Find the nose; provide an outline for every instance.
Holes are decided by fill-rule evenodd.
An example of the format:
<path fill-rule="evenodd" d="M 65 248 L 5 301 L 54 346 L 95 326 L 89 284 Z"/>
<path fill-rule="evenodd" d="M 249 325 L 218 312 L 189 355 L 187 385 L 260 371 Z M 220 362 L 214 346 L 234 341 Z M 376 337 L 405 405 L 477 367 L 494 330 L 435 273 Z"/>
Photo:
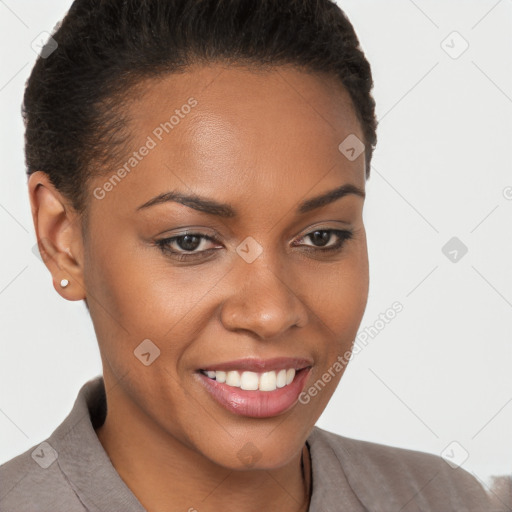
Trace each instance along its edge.
<path fill-rule="evenodd" d="M 250 264 L 242 260 L 235 263 L 241 267 L 232 273 L 231 295 L 223 303 L 220 316 L 225 329 L 236 331 L 241 330 L 249 331 L 263 339 L 277 338 L 293 326 L 304 327 L 308 322 L 308 309 L 292 285 L 297 281 L 287 272 L 283 273 L 276 265 L 269 265 L 264 258 L 258 258 Z"/>

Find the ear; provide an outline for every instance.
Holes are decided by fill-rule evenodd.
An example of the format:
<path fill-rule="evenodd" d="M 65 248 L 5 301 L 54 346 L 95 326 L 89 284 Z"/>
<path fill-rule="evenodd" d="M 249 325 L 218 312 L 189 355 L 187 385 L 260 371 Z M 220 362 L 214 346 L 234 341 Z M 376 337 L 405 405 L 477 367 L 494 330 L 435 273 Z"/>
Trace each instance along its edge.
<path fill-rule="evenodd" d="M 69 202 L 52 184 L 47 173 L 41 171 L 37 171 L 29 176 L 28 185 L 32 215 L 38 246 L 42 259 L 52 275 L 54 288 L 62 297 L 72 301 L 86 299 L 86 292 L 84 283 L 83 248 L 81 217 L 72 207 Z M 65 288 L 60 285 L 61 279 L 66 279 L 70 282 Z"/>

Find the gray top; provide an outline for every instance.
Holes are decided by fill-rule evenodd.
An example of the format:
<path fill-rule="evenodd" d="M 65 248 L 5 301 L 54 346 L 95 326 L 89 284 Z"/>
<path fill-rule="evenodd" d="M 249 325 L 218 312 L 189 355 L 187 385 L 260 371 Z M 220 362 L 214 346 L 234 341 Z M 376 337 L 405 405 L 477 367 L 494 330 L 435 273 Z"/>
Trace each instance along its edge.
<path fill-rule="evenodd" d="M 431 511 L 484 512 L 490 510 L 487 494 L 474 477 L 461 468 L 453 468 L 440 457 L 421 452 L 397 448 L 348 438 L 314 427 L 307 441 L 311 453 L 312 491 L 310 512 L 365 512 L 396 512 Z M 92 511 L 115 512 L 145 512 L 143 507 L 116 471 L 94 430 L 103 423 L 106 413 L 106 402 L 103 378 L 99 376 L 85 383 L 80 390 L 71 412 L 47 440 L 0 466 L 0 512 L 77 512 Z"/>

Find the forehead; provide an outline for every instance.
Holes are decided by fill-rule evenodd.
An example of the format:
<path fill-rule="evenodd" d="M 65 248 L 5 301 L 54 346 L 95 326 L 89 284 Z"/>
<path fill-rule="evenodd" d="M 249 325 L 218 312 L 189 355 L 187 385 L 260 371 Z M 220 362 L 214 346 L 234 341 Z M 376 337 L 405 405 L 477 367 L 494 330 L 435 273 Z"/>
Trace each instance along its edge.
<path fill-rule="evenodd" d="M 147 130 L 182 106 L 190 98 L 195 98 L 200 105 L 188 116 L 194 119 L 198 129 L 209 124 L 216 134 L 230 126 L 240 133 L 250 132 L 283 137 L 289 135 L 312 132 L 319 136 L 329 136 L 337 139 L 349 130 L 362 139 L 362 132 L 349 95 L 340 80 L 328 74 L 300 71 L 290 66 L 271 67 L 267 69 L 212 64 L 207 66 L 194 66 L 182 73 L 166 75 L 160 78 L 147 80 L 138 88 L 139 94 L 127 105 L 133 128 Z M 176 131 L 178 139 L 181 132 Z"/>
<path fill-rule="evenodd" d="M 190 67 L 186 72 L 149 79 L 139 85 L 137 95 L 126 104 L 130 142 L 128 154 L 111 168 L 113 172 L 123 166 L 129 171 L 108 199 L 122 201 L 124 207 L 133 207 L 133 201 L 141 203 L 164 191 L 178 188 L 185 191 L 235 203 L 257 196 L 264 200 L 275 196 L 284 188 L 296 200 L 318 184 L 317 191 L 322 191 L 331 185 L 340 185 L 348 182 L 364 189 L 365 175 L 364 154 L 352 162 L 339 152 L 338 145 L 352 134 L 363 140 L 362 131 L 349 96 L 339 80 L 325 74 L 303 72 L 290 67 L 271 68 L 266 70 L 220 65 Z M 145 146 L 152 146 L 141 159 L 130 158 L 134 166 L 128 165 L 131 153 Z M 318 182 L 326 178 L 325 187 Z"/>

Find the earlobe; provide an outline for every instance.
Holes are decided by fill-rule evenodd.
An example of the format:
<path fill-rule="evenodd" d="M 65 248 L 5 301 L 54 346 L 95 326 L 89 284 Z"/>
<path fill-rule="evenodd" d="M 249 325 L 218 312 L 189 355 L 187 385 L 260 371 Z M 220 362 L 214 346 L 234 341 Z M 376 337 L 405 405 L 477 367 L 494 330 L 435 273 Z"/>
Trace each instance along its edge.
<path fill-rule="evenodd" d="M 43 261 L 52 274 L 54 287 L 57 292 L 66 299 L 74 301 L 84 299 L 86 295 L 83 280 L 83 269 L 77 256 L 75 249 L 82 247 L 80 218 L 62 195 L 51 182 L 48 175 L 41 171 L 37 171 L 30 175 L 28 182 L 29 196 L 34 226 L 39 250 Z M 70 246 L 75 248 L 72 252 Z"/>

